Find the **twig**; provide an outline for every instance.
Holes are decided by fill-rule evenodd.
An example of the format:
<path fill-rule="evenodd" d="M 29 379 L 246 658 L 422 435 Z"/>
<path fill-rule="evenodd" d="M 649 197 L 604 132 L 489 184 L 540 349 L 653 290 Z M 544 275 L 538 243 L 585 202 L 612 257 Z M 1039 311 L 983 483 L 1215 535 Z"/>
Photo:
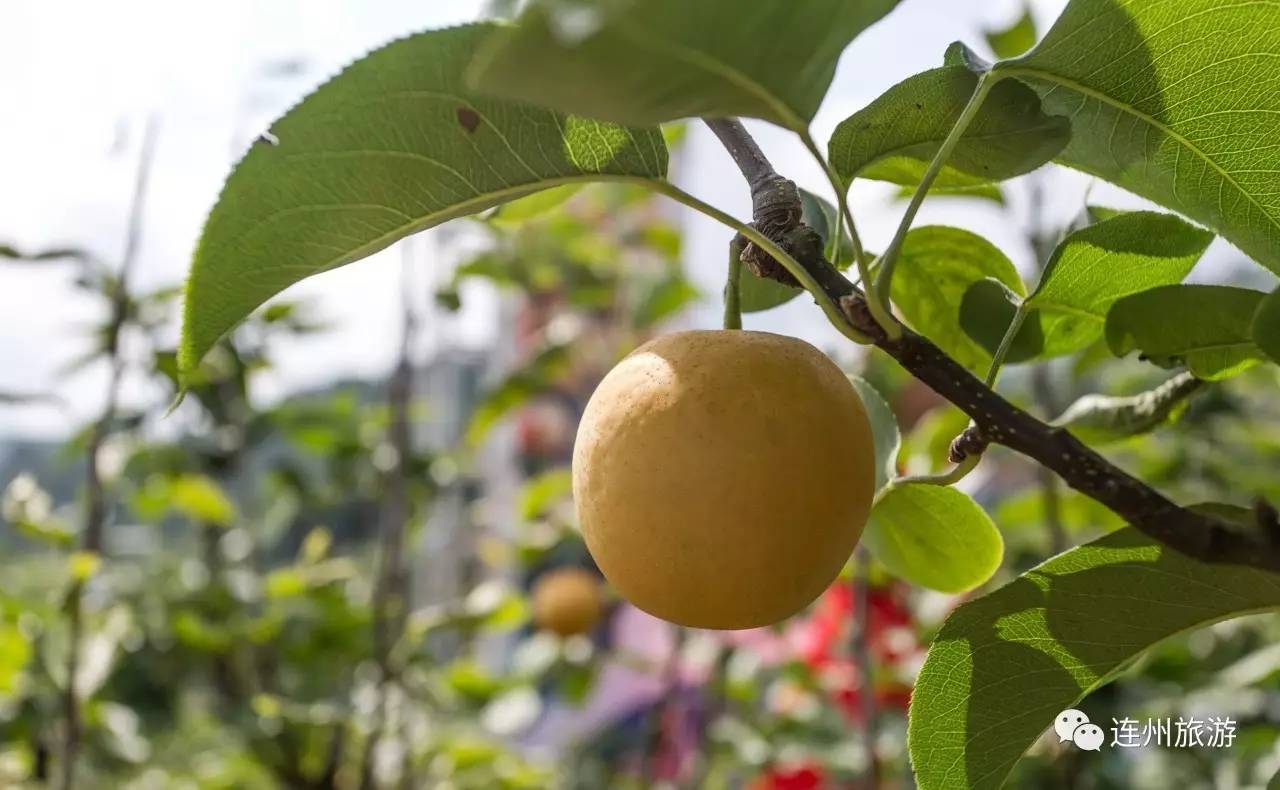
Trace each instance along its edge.
<path fill-rule="evenodd" d="M 102 554 L 109 506 L 100 461 L 101 450 L 112 429 L 117 414 L 119 393 L 126 366 L 121 350 L 121 334 L 130 317 L 129 282 L 141 241 L 145 199 L 155 147 L 157 120 L 151 116 L 146 124 L 140 150 L 120 267 L 110 295 L 110 316 L 104 350 L 110 369 L 103 409 L 90 430 L 86 448 L 86 510 L 80 550 L 95 555 Z M 76 681 L 79 670 L 80 650 L 83 628 L 83 595 L 85 580 L 76 579 L 68 591 L 65 605 L 68 613 L 69 643 L 62 703 L 64 723 L 61 775 L 58 786 L 64 790 L 73 789 L 82 733 L 80 702 Z"/>
<path fill-rule="evenodd" d="M 394 462 L 386 474 L 386 489 L 382 519 L 381 561 L 373 599 L 373 650 L 378 672 L 378 720 L 366 744 L 363 759 L 360 788 L 375 787 L 373 767 L 377 747 L 382 735 L 385 700 L 388 688 L 395 680 L 397 672 L 392 657 L 394 647 L 402 632 L 407 609 L 408 569 L 404 559 L 404 545 L 412 508 L 408 487 L 408 467 L 413 449 L 409 411 L 413 395 L 413 351 L 420 324 L 412 300 L 413 289 L 408 281 L 412 262 L 409 246 L 404 246 L 402 301 L 402 338 L 396 366 L 389 380 L 387 397 L 390 416 L 386 439 L 394 451 Z"/>
<path fill-rule="evenodd" d="M 1029 457 L 1058 474 L 1068 486 L 1100 502 L 1144 534 L 1187 555 L 1210 563 L 1235 563 L 1280 572 L 1280 535 L 1260 524 L 1252 531 L 1177 505 L 1151 487 L 1115 466 L 1063 428 L 1050 426 L 1004 399 L 926 338 L 899 324 L 902 334 L 896 339 L 889 336 L 873 317 L 864 294 L 840 274 L 822 255 L 821 244 L 811 243 L 816 233 L 797 220 L 788 228 L 756 226 L 788 252 L 823 292 L 823 297 L 839 303 L 848 326 L 894 358 L 914 376 L 966 413 L 975 423 L 961 438 L 974 445 L 998 443 Z M 726 132 L 744 135 L 748 133 L 740 127 L 725 127 Z"/>
<path fill-rule="evenodd" d="M 853 658 L 858 677 L 859 700 L 864 725 L 863 740 L 864 761 L 861 787 L 871 790 L 879 786 L 879 768 L 876 751 L 878 719 L 873 683 L 873 666 L 869 646 L 869 618 L 870 614 L 869 597 L 870 557 L 867 548 L 861 545 L 855 548 L 852 587 L 854 624 L 852 650 Z"/>

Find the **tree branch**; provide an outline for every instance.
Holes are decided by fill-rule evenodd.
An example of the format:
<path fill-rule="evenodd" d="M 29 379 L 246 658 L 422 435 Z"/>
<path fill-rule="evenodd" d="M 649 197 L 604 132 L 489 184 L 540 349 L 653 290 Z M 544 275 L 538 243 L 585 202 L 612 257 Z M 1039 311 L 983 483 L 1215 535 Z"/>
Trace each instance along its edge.
<path fill-rule="evenodd" d="M 1253 525 L 1235 524 L 1173 503 L 1150 486 L 1116 467 L 1065 429 L 1048 425 L 1003 398 L 926 338 L 899 324 L 901 336 L 892 339 L 874 318 L 864 295 L 825 259 L 816 232 L 804 225 L 797 214 L 789 227 L 779 227 L 776 216 L 767 216 L 768 225 L 756 218 L 755 227 L 786 250 L 810 273 L 827 297 L 839 303 L 848 325 L 896 360 L 914 376 L 966 413 L 975 423 L 953 443 L 952 460 L 957 462 L 991 443 L 1000 444 L 1029 457 L 1056 473 L 1067 485 L 1104 505 L 1146 536 L 1204 562 L 1241 564 L 1280 572 L 1280 532 L 1273 519 L 1257 518 Z M 738 151 L 759 150 L 741 125 L 719 121 L 707 121 L 723 142 L 727 137 Z M 777 192 L 777 181 L 760 172 L 762 153 L 738 164 L 754 193 L 760 183 Z M 755 267 L 744 250 L 743 261 L 755 271 Z"/>

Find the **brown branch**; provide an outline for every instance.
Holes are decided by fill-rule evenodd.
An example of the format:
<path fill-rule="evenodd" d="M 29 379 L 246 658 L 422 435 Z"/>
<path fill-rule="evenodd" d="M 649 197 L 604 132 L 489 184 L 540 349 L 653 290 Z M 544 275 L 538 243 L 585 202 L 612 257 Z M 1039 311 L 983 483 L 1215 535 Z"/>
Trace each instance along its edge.
<path fill-rule="evenodd" d="M 102 553 L 109 512 L 109 503 L 100 464 L 101 451 L 112 430 L 117 415 L 119 394 L 126 367 L 120 344 L 121 335 L 130 317 L 129 281 L 141 240 L 145 199 L 155 147 L 157 120 L 153 117 L 148 120 L 141 145 L 120 268 L 115 281 L 111 284 L 109 321 L 104 350 L 110 369 L 103 409 L 90 430 L 86 447 L 86 508 L 80 550 L 97 555 Z M 66 663 L 66 678 L 62 696 L 63 719 L 62 768 L 58 786 L 64 790 L 75 788 L 76 765 L 82 737 L 81 704 L 76 684 L 80 660 L 80 644 L 83 633 L 83 594 L 85 582 L 78 579 L 71 584 L 65 602 L 68 618 L 69 644 Z"/>
<path fill-rule="evenodd" d="M 374 765 L 378 745 L 383 735 L 386 695 L 398 675 L 392 653 L 403 631 L 408 602 L 408 568 L 404 558 L 407 529 L 412 513 L 412 504 L 409 490 L 408 467 L 413 449 L 410 410 L 413 394 L 413 348 L 418 332 L 419 322 L 412 300 L 413 289 L 407 281 L 412 267 L 411 248 L 406 245 L 401 248 L 404 256 L 402 272 L 406 281 L 402 290 L 402 337 L 396 366 L 388 382 L 387 403 L 390 415 L 386 439 L 394 451 L 394 462 L 385 477 L 386 488 L 382 514 L 380 568 L 374 592 L 372 611 L 374 661 L 378 670 L 378 696 L 377 721 L 365 745 L 359 785 L 362 789 L 375 787 Z"/>
<path fill-rule="evenodd" d="M 825 259 L 816 232 L 797 220 L 786 230 L 755 225 L 791 254 L 813 276 L 828 297 L 838 302 L 850 326 L 900 363 L 910 373 L 967 414 L 975 425 L 963 436 L 977 449 L 989 443 L 1000 444 L 1027 456 L 1056 473 L 1067 485 L 1104 505 L 1148 537 L 1204 562 L 1241 564 L 1280 572 L 1280 531 L 1260 517 L 1253 526 L 1233 524 L 1174 503 L 1147 484 L 1120 469 L 1064 429 L 1044 423 L 996 393 L 929 340 L 902 325 L 900 337 L 892 340 L 873 318 L 864 295 Z M 749 135 L 740 125 L 723 128 L 716 134 Z M 762 182 L 757 173 L 742 171 L 749 181 Z"/>

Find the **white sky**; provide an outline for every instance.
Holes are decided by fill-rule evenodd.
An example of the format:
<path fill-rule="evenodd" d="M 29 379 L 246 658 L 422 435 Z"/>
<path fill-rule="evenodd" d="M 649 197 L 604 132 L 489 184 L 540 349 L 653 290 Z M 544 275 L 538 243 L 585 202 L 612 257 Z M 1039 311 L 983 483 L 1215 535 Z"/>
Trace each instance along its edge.
<path fill-rule="evenodd" d="M 136 279 L 141 288 L 181 282 L 205 214 L 241 148 L 279 112 L 354 57 L 398 35 L 474 19 L 483 5 L 476 0 L 226 0 L 216 3 L 119 0 L 107 4 L 70 0 L 6 0 L 0 4 L 0 29 L 6 32 L 0 58 L 0 240 L 31 250 L 62 243 L 86 246 L 111 259 L 119 256 L 139 131 L 147 114 L 157 113 L 162 125 Z M 93 413 L 101 396 L 101 370 L 60 381 L 54 374 L 84 346 L 78 329 L 94 317 L 94 304 L 70 288 L 65 268 L 0 265 L 0 391 L 57 390 L 78 417 Z M 390 364 L 398 334 L 399 255 L 383 254 L 294 286 L 286 297 L 312 296 L 339 327 L 291 347 L 267 388 L 276 394 L 343 375 L 380 375 Z M 981 49 L 981 29 L 1011 21 L 1021 10 L 1021 0 L 907 0 L 847 52 L 813 131 L 821 145 L 838 122 L 908 75 L 938 65 L 948 43 L 959 38 Z M 696 126 L 675 178 L 697 195 L 746 218 L 750 199 L 727 157 L 706 132 Z M 689 320 L 707 326 L 717 322 L 727 231 L 700 217 L 688 216 L 686 255 L 691 274 L 708 298 Z M 927 202 L 917 222 L 965 226 L 990 238 L 1024 268 L 1031 262 L 1019 229 L 994 209 L 948 200 Z M 868 248 L 883 249 L 903 207 L 886 202 L 889 186 L 859 183 L 853 205 Z M 816 192 L 827 194 L 821 172 L 789 134 L 755 123 L 758 138 L 783 173 Z M 746 319 L 749 326 L 799 334 L 830 348 L 840 344 L 817 310 L 799 298 L 784 308 Z M 68 416 L 48 408 L 0 409 L 0 435 L 57 435 L 68 429 Z M 493 325 L 493 299 L 482 297 L 449 330 L 460 342 L 483 342 Z M 1052 212 L 1065 218 L 1079 209 L 1087 178 L 1066 172 L 1056 178 Z M 301 59 L 304 73 L 263 85 L 261 66 L 282 59 Z M 1033 0 L 1042 32 L 1065 4 L 1065 0 Z M 1134 206 L 1136 201 L 1104 185 L 1093 190 L 1097 203 Z M 1238 256 L 1219 242 L 1209 255 L 1218 261 Z"/>

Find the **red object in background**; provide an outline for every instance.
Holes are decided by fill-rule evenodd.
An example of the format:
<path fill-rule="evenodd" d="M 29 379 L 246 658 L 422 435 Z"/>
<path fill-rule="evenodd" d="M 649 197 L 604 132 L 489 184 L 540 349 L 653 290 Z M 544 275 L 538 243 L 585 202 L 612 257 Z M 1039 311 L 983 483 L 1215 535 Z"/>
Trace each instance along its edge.
<path fill-rule="evenodd" d="M 851 635 L 854 612 L 851 584 L 837 581 L 819 599 L 812 613 L 806 621 L 799 652 L 802 659 L 811 666 L 820 667 L 847 653 L 847 647 L 843 642 Z M 902 587 L 896 583 L 870 590 L 868 596 L 868 646 L 876 659 L 892 663 L 918 650 L 911 613 L 901 599 Z"/>
<path fill-rule="evenodd" d="M 750 784 L 747 790 L 821 790 L 828 787 L 823 767 L 815 762 L 793 766 L 771 768 Z"/>

